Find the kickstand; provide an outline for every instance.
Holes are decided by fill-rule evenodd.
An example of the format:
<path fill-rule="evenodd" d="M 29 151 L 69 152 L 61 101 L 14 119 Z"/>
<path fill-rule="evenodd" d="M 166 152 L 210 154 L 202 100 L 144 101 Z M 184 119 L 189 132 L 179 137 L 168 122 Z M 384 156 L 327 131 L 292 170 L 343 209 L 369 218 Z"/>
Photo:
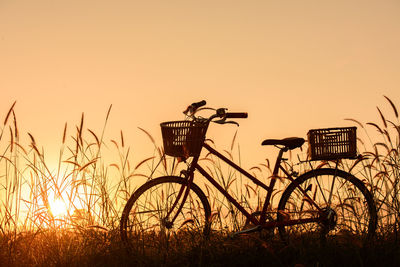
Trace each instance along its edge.
<path fill-rule="evenodd" d="M 260 231 L 262 230 L 262 226 L 260 225 L 256 226 L 251 228 L 236 232 L 231 235 L 232 238 L 236 237 L 237 235 L 251 233 L 255 232 Z"/>

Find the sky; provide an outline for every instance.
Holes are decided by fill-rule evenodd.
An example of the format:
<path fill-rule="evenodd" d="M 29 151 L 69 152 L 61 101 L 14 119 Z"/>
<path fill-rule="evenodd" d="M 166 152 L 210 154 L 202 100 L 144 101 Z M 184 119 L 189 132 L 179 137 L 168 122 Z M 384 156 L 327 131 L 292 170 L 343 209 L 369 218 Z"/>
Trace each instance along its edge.
<path fill-rule="evenodd" d="M 182 111 L 192 102 L 206 100 L 211 107 L 227 107 L 231 111 L 247 111 L 250 118 L 240 121 L 239 129 L 233 125 L 213 126 L 210 135 L 222 149 L 228 147 L 237 129 L 242 156 L 249 166 L 264 161 L 269 149 L 260 147 L 261 141 L 267 138 L 281 138 L 291 136 L 305 137 L 308 129 L 354 125 L 343 119 L 353 118 L 363 122 L 378 121 L 377 105 L 385 111 L 388 106 L 383 94 L 390 97 L 395 104 L 400 104 L 400 0 L 366 0 L 238 1 L 212 0 L 196 1 L 74 0 L 0 0 L 0 117 L 5 115 L 13 102 L 17 101 L 15 110 L 23 140 L 29 142 L 28 131 L 50 154 L 58 152 L 65 123 L 69 125 L 70 135 L 84 111 L 86 127 L 100 133 L 109 105 L 113 105 L 106 133 L 108 139 L 118 139 L 120 130 L 124 131 L 125 143 L 132 147 L 136 160 L 140 161 L 153 153 L 151 144 L 138 127 L 146 129 L 161 143 L 159 122 L 183 119 Z"/>

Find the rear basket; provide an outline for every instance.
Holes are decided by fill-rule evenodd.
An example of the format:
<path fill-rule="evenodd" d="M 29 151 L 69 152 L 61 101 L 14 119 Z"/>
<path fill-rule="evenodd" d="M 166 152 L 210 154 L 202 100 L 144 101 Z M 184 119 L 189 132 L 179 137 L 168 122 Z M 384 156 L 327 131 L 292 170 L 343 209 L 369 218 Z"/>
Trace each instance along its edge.
<path fill-rule="evenodd" d="M 208 127 L 208 123 L 204 124 L 198 123 L 191 121 L 173 121 L 169 122 L 165 122 L 160 124 L 161 128 L 164 148 L 164 153 L 170 156 L 187 158 L 191 156 L 195 156 L 199 154 L 201 150 L 203 143 L 205 139 L 205 135 Z"/>
<path fill-rule="evenodd" d="M 308 138 L 309 146 L 308 153 L 311 160 L 331 160 L 343 158 L 356 158 L 357 154 L 356 135 L 356 127 L 348 127 L 346 128 L 335 128 L 317 129 L 309 130 L 308 134 Z"/>

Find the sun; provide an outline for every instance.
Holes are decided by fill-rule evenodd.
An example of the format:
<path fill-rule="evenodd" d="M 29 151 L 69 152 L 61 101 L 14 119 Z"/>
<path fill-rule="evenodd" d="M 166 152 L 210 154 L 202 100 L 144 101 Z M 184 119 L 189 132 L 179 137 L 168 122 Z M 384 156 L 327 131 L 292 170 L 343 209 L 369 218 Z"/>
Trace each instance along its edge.
<path fill-rule="evenodd" d="M 80 196 L 78 191 L 70 186 L 64 186 L 62 191 L 58 189 L 55 193 L 51 188 L 47 193 L 47 199 L 46 204 L 47 210 L 51 215 L 54 219 L 59 220 L 66 222 L 72 219 L 71 217 L 74 213 L 76 209 L 82 209 L 82 202 L 79 196 Z"/>
<path fill-rule="evenodd" d="M 61 198 L 57 198 L 50 201 L 49 202 L 50 210 L 53 216 L 56 217 L 63 217 L 68 215 L 68 209 L 66 203 Z"/>

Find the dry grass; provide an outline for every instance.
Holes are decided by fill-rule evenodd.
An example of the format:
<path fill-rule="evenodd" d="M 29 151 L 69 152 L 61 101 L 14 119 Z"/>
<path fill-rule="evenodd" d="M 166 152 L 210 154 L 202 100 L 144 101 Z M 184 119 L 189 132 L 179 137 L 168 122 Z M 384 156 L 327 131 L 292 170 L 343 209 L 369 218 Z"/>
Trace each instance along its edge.
<path fill-rule="evenodd" d="M 358 122 L 359 132 L 363 138 L 359 140 L 359 148 L 362 148 L 363 159 L 357 162 L 359 166 L 353 167 L 352 171 L 361 179 L 364 181 L 373 194 L 376 202 L 379 217 L 378 228 L 380 235 L 387 236 L 393 235 L 397 238 L 400 225 L 400 156 L 400 125 L 398 112 L 396 107 L 390 98 L 384 96 L 392 110 L 392 114 L 388 117 L 377 106 L 380 122 L 368 122 L 364 124 L 353 119 L 352 121 Z"/>
<path fill-rule="evenodd" d="M 219 234 L 214 234 L 210 240 L 194 243 L 178 242 L 156 253 L 151 252 L 144 254 L 140 251 L 132 251 L 129 255 L 121 244 L 118 233 L 93 230 L 82 233 L 78 233 L 74 231 L 49 231 L 19 233 L 15 236 L 1 237 L 0 242 L 0 266 L 143 266 L 295 266 L 397 266 L 400 259 L 400 246 L 391 240 L 378 240 L 370 246 L 362 248 L 350 242 L 345 242 L 339 245 L 335 243 L 328 243 L 323 246 L 315 243 L 302 243 L 287 245 L 275 239 L 266 241 L 255 235 L 244 235 L 232 238 Z"/>
<path fill-rule="evenodd" d="M 321 247 L 312 244 L 293 246 L 284 245 L 276 238 L 265 240 L 256 234 L 230 238 L 229 234 L 240 229 L 246 223 L 242 215 L 213 188 L 204 184 L 199 184 L 209 198 L 215 221 L 215 225 L 220 231 L 213 234 L 210 240 L 190 241 L 190 233 L 185 242 L 177 242 L 160 252 L 147 255 L 138 250 L 128 255 L 123 247 L 117 231 L 123 206 L 137 186 L 152 177 L 169 174 L 178 174 L 186 165 L 173 159 L 162 157 L 163 153 L 150 133 L 140 128 L 154 145 L 153 155 L 132 164 L 130 149 L 124 138 L 123 132 L 114 140 L 106 140 L 105 133 L 112 106 L 107 110 L 103 129 L 98 133 L 85 127 L 84 113 L 76 126 L 65 125 L 62 130 L 59 157 L 55 169 L 49 165 L 45 150 L 31 133 L 19 133 L 15 110 L 17 106 L 14 102 L 5 116 L 0 133 L 0 265 L 70 266 L 155 265 L 204 265 L 221 266 L 228 263 L 234 265 L 249 265 L 258 262 L 271 262 L 271 266 L 292 266 L 296 264 L 332 266 L 338 264 L 362 265 L 384 263 L 391 264 L 399 259 L 400 201 L 400 166 L 399 162 L 400 136 L 399 116 L 395 104 L 385 96 L 392 111 L 390 118 L 378 107 L 379 123 L 373 122 L 361 123 L 354 119 L 348 119 L 358 125 L 361 138 L 359 146 L 364 157 L 356 162 L 341 161 L 341 168 L 349 170 L 365 182 L 374 195 L 379 213 L 379 224 L 377 240 L 370 248 L 360 248 L 356 241 L 348 240 L 339 246 L 331 244 Z M 258 211 L 266 194 L 260 189 L 210 155 L 204 155 L 202 162 L 209 172 L 245 207 L 252 211 Z M 250 169 L 251 173 L 262 181 L 268 181 L 271 174 L 270 162 L 266 161 Z M 223 153 L 240 164 L 240 148 L 234 135 L 230 149 Z M 67 214 L 60 216 L 53 214 L 49 206 L 58 198 L 67 208 Z M 302 172 L 310 167 L 294 159 L 295 164 L 287 163 L 286 169 Z M 282 179 L 273 198 L 275 208 L 281 192 L 288 183 Z"/>

